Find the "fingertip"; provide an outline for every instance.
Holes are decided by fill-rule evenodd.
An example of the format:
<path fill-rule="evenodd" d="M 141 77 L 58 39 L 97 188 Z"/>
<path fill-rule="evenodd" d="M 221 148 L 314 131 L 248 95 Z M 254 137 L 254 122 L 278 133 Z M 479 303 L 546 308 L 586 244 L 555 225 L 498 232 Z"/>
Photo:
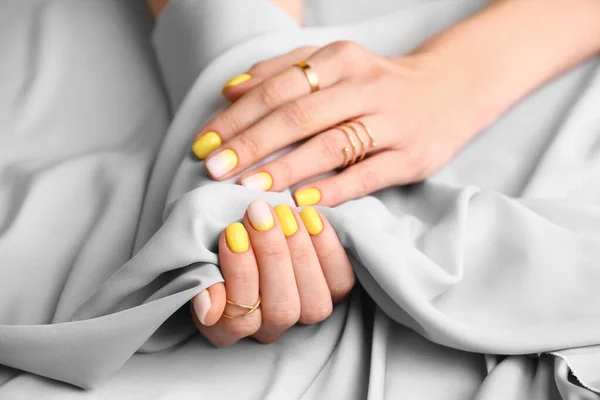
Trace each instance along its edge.
<path fill-rule="evenodd" d="M 203 324 L 206 326 L 211 326 L 217 323 L 220 319 L 224 311 L 226 303 L 226 294 L 225 287 L 223 283 L 219 282 L 220 283 L 215 284 L 207 289 L 209 295 L 211 300 L 211 306 L 206 316 Z"/>

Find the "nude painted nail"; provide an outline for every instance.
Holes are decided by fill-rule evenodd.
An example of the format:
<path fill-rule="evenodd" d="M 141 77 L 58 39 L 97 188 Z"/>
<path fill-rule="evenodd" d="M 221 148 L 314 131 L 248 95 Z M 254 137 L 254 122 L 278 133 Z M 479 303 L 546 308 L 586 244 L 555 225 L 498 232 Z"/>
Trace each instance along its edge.
<path fill-rule="evenodd" d="M 218 153 L 213 157 L 209 158 L 206 162 L 205 165 L 207 169 L 212 176 L 216 178 L 220 178 L 228 173 L 236 167 L 238 163 L 238 159 L 236 154 L 232 149 L 227 149 Z"/>
<path fill-rule="evenodd" d="M 197 315 L 200 322 L 205 325 L 206 318 L 209 311 L 212 305 L 211 301 L 210 296 L 207 290 L 203 290 L 200 294 L 195 297 L 193 301 L 194 309 Z"/>
<path fill-rule="evenodd" d="M 268 191 L 272 187 L 273 181 L 272 177 L 269 173 L 265 172 L 259 172 L 249 176 L 241 180 L 241 184 L 245 187 L 255 190 L 264 191 Z"/>
<path fill-rule="evenodd" d="M 260 232 L 268 231 L 270 229 L 274 226 L 274 220 L 269 206 L 266 202 L 261 200 L 257 200 L 250 204 L 247 210 L 249 219 L 254 229 Z"/>

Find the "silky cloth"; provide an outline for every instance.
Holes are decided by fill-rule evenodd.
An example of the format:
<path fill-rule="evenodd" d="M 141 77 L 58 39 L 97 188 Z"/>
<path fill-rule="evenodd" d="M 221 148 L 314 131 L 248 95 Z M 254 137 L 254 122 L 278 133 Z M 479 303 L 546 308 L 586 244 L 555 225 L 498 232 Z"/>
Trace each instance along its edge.
<path fill-rule="evenodd" d="M 217 238 L 223 228 L 239 218 L 252 200 L 293 204 L 289 189 L 281 193 L 257 193 L 229 182 L 213 183 L 189 150 L 196 131 L 227 105 L 219 90 L 223 82 L 257 62 L 305 44 L 322 45 L 335 40 L 353 40 L 381 55 L 400 55 L 486 5 L 487 1 L 353 1 L 357 7 L 339 5 L 331 19 L 330 5 L 309 4 L 309 26 L 302 28 L 267 0 L 173 0 L 158 20 L 153 37 L 158 67 L 149 48 L 146 28 L 132 3 L 113 1 L 8 1 L 0 4 L 0 50 L 4 56 L 0 71 L 0 360 L 0 398 L 67 398 L 374 399 L 410 398 L 429 399 L 588 399 L 600 394 L 600 293 L 595 289 L 600 278 L 600 225 L 598 152 L 600 144 L 600 70 L 597 58 L 585 63 L 528 96 L 467 146 L 445 169 L 424 184 L 393 188 L 332 208 L 322 208 L 351 257 L 359 283 L 349 301 L 337 307 L 330 319 L 319 325 L 293 327 L 278 343 L 265 346 L 249 340 L 227 349 L 215 349 L 195 331 L 189 315 L 188 299 L 223 278 L 218 269 Z"/>

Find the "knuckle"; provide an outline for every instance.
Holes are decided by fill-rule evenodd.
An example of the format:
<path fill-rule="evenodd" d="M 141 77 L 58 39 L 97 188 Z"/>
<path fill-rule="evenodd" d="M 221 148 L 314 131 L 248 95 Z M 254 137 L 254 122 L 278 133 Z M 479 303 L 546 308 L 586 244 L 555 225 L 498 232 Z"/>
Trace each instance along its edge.
<path fill-rule="evenodd" d="M 320 48 L 317 46 L 302 46 L 298 48 L 298 51 L 304 54 L 311 54 L 317 51 Z"/>
<path fill-rule="evenodd" d="M 307 311 L 302 313 L 300 317 L 299 322 L 306 325 L 310 325 L 319 323 L 325 320 L 331 315 L 333 310 L 333 306 L 331 300 L 327 298 L 327 301 L 322 301 L 316 304 L 310 305 L 307 307 Z"/>
<path fill-rule="evenodd" d="M 286 101 L 289 96 L 289 89 L 285 82 L 279 79 L 272 79 L 263 83 L 258 93 L 258 98 L 260 103 L 269 110 L 272 110 L 276 108 Z"/>
<path fill-rule="evenodd" d="M 218 117 L 214 124 L 215 128 L 218 132 L 228 132 L 237 133 L 242 131 L 246 127 L 242 120 L 238 117 L 236 113 L 226 111 Z"/>
<path fill-rule="evenodd" d="M 252 75 L 260 75 L 260 72 L 264 70 L 267 66 L 268 61 L 261 61 L 255 63 L 249 68 L 248 72 Z"/>
<path fill-rule="evenodd" d="M 241 282 L 247 282 L 258 281 L 257 269 L 250 266 L 235 264 L 236 265 L 231 265 L 223 263 L 221 267 L 223 269 L 227 269 L 227 276 L 231 276 L 233 280 Z"/>
<path fill-rule="evenodd" d="M 263 324 L 268 327 L 269 330 L 274 331 L 284 331 L 295 325 L 298 321 L 300 316 L 299 306 L 293 307 L 285 303 L 281 303 L 281 305 L 275 307 L 267 313 L 263 314 Z"/>
<path fill-rule="evenodd" d="M 254 135 L 249 133 L 241 135 L 237 138 L 240 147 L 250 160 L 257 160 L 261 158 L 262 154 L 261 150 L 261 146 L 258 140 Z"/>
<path fill-rule="evenodd" d="M 412 144 L 407 144 L 403 156 L 405 167 L 410 173 L 411 178 L 414 180 L 422 179 L 426 177 L 428 173 L 428 169 L 427 156 L 424 151 L 420 150 L 419 146 Z"/>
<path fill-rule="evenodd" d="M 337 303 L 346 298 L 353 288 L 355 283 L 355 279 L 353 275 L 352 276 L 337 280 L 332 283 L 330 290 L 332 299 Z"/>
<path fill-rule="evenodd" d="M 244 338 L 252 335 L 261 327 L 257 318 L 250 318 L 246 317 L 246 319 L 232 320 L 232 322 L 227 329 L 231 335 L 237 338 Z"/>
<path fill-rule="evenodd" d="M 336 165 L 343 163 L 343 146 L 339 145 L 333 136 L 333 133 L 340 134 L 342 133 L 336 130 L 337 132 L 333 131 L 331 135 L 317 135 L 315 139 L 319 141 L 318 145 L 322 150 L 322 155 L 324 160 L 331 160 L 331 163 Z"/>
<path fill-rule="evenodd" d="M 310 260 L 313 252 L 314 252 L 313 248 L 311 244 L 307 244 L 303 245 L 300 245 L 294 248 L 291 254 L 292 264 L 306 264 L 308 260 Z"/>
<path fill-rule="evenodd" d="M 357 180 L 357 184 L 358 196 L 365 195 L 371 193 L 375 189 L 380 188 L 381 182 L 381 176 L 376 172 L 372 170 L 368 169 L 361 173 Z"/>
<path fill-rule="evenodd" d="M 280 159 L 272 166 L 273 171 L 276 171 L 277 179 L 277 183 L 283 187 L 287 187 L 296 182 L 296 176 L 295 172 L 299 169 L 296 167 L 295 169 L 291 163 L 283 158 Z"/>
<path fill-rule="evenodd" d="M 284 245 L 278 244 L 270 244 L 266 246 L 265 253 L 271 263 L 279 264 L 283 264 L 289 256 L 289 254 L 285 249 Z"/>
<path fill-rule="evenodd" d="M 271 344 L 276 342 L 282 335 L 280 334 L 272 334 L 261 332 L 259 332 L 252 337 L 262 344 Z"/>
<path fill-rule="evenodd" d="M 310 108 L 304 103 L 297 101 L 292 101 L 285 106 L 282 110 L 283 116 L 284 121 L 290 126 L 304 126 L 310 124 L 313 120 L 314 114 Z"/>
<path fill-rule="evenodd" d="M 345 58 L 354 58 L 361 55 L 363 50 L 362 47 L 355 42 L 347 40 L 340 40 L 342 41 L 337 41 L 331 44 L 331 46 L 337 54 L 341 55 Z"/>

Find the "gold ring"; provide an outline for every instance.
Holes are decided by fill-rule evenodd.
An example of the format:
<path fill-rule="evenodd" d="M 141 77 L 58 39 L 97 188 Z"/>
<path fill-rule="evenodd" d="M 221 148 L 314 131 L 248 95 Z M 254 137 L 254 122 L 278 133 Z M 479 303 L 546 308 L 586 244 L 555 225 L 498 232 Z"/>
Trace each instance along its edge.
<path fill-rule="evenodd" d="M 319 90 L 319 80 L 317 75 L 315 72 L 309 65 L 306 61 L 302 61 L 294 65 L 300 68 L 301 68 L 305 75 L 311 88 L 311 93 L 316 91 Z"/>
<path fill-rule="evenodd" d="M 358 124 L 362 126 L 362 127 L 370 138 L 370 144 L 372 148 L 377 147 L 377 144 L 369 128 L 361 121 L 356 119 L 353 119 L 348 122 L 353 122 Z"/>
<path fill-rule="evenodd" d="M 225 312 L 223 312 L 222 316 L 226 318 L 233 319 L 237 319 L 242 318 L 248 315 L 249 315 L 258 309 L 261 303 L 261 299 L 260 294 L 254 306 L 249 306 L 238 303 L 233 302 L 229 300 L 226 300 L 227 304 L 241 308 L 249 310 L 244 314 L 238 316 L 234 316 L 230 315 Z"/>
<path fill-rule="evenodd" d="M 351 161 L 349 155 L 350 147 L 343 147 L 342 151 L 344 155 L 344 162 L 340 168 L 344 168 L 351 165 L 355 163 L 357 156 L 356 149 L 356 145 L 353 139 L 348 131 L 346 130 L 344 125 L 342 124 L 334 126 L 334 129 L 337 129 L 341 131 L 346 135 L 352 146 L 352 157 Z"/>
<path fill-rule="evenodd" d="M 348 123 L 343 123 L 340 125 L 350 128 L 354 133 L 356 137 L 357 137 L 361 144 L 361 154 L 359 158 L 357 160 L 358 162 L 363 161 L 366 155 L 366 145 L 362 138 L 359 134 L 358 130 L 355 127 Z"/>

